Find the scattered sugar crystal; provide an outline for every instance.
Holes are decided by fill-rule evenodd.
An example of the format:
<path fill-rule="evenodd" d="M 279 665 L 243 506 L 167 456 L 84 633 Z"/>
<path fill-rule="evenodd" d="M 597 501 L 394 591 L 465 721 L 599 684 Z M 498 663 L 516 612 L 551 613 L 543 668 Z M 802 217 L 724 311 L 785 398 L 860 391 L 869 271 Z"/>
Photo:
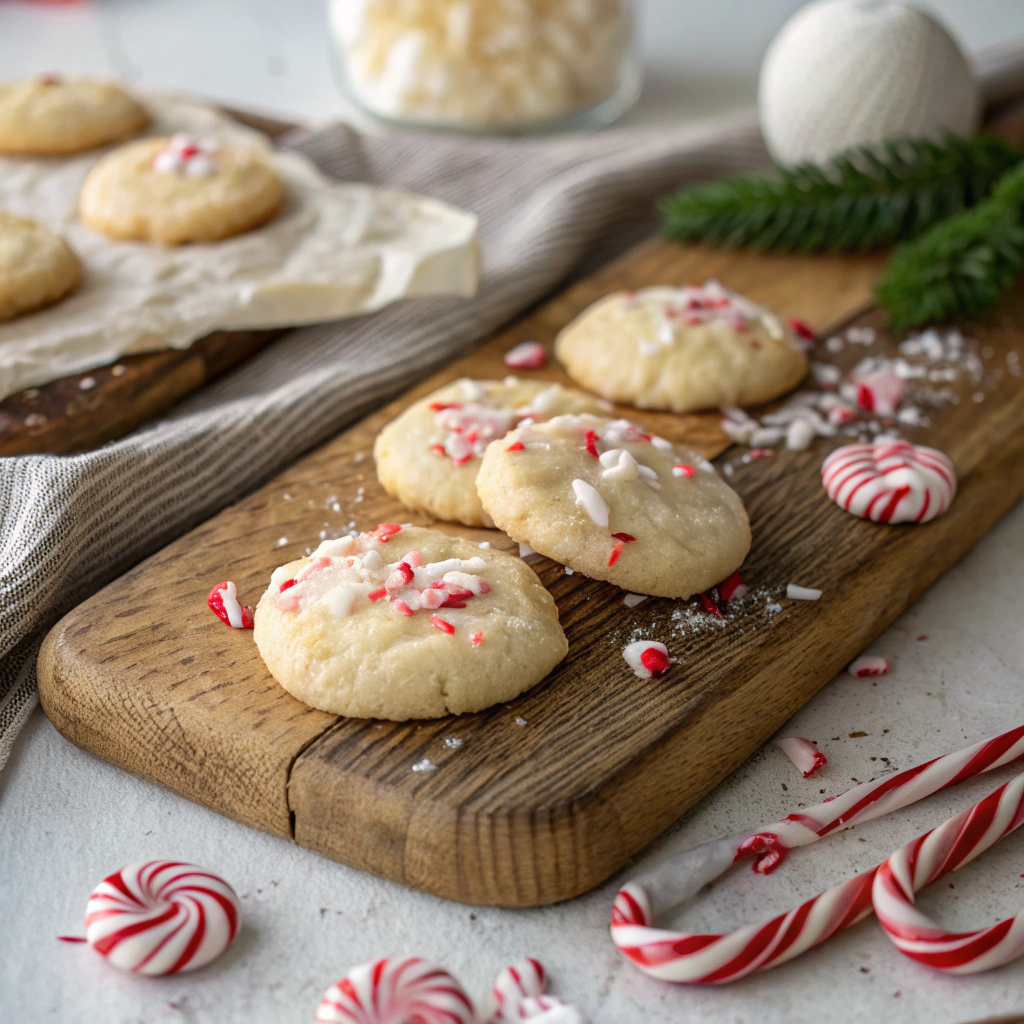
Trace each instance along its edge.
<path fill-rule="evenodd" d="M 564 566 L 564 571 L 566 575 L 573 575 L 575 570 L 567 566 Z"/>
<path fill-rule="evenodd" d="M 278 548 L 284 546 L 288 543 L 288 538 L 283 536 L 278 539 L 277 544 Z"/>
<path fill-rule="evenodd" d="M 766 612 L 771 615 L 774 615 L 782 611 L 782 607 L 779 603 L 774 602 L 770 603 L 766 606 Z"/>
<path fill-rule="evenodd" d="M 335 502 L 330 506 L 334 512 L 340 512 L 341 508 L 340 503 Z"/>
<path fill-rule="evenodd" d="M 437 766 L 427 758 L 425 757 L 411 766 L 413 772 L 422 773 L 431 772 L 436 770 Z"/>
<path fill-rule="evenodd" d="M 290 493 L 284 493 L 283 496 L 283 500 L 287 501 L 291 500 L 292 497 Z"/>
<path fill-rule="evenodd" d="M 648 595 L 644 595 L 632 593 L 627 593 L 624 597 L 622 602 L 627 608 L 631 608 L 635 607 L 647 599 Z"/>
<path fill-rule="evenodd" d="M 323 540 L 326 539 L 327 535 L 327 531 L 325 530 L 321 530 L 318 535 L 319 539 Z"/>
<path fill-rule="evenodd" d="M 527 720 L 521 716 L 517 716 L 514 720 L 514 724 L 519 726 L 523 726 L 527 725 Z"/>
<path fill-rule="evenodd" d="M 844 342 L 841 336 L 832 336 L 826 342 L 826 349 L 832 353 L 837 353 L 842 351 L 844 347 Z"/>
<path fill-rule="evenodd" d="M 81 379 L 78 385 L 81 390 L 85 391 L 93 389 L 96 386 L 97 382 L 95 378 L 91 376 L 86 376 Z"/>
<path fill-rule="evenodd" d="M 123 376 L 127 372 L 127 368 L 120 364 L 119 364 L 112 367 L 111 372 L 113 376 L 118 377 Z"/>
<path fill-rule="evenodd" d="M 450 736 L 444 739 L 444 745 L 449 749 L 455 750 L 461 748 L 465 742 L 461 738 Z"/>
<path fill-rule="evenodd" d="M 520 542 L 519 545 L 519 554 L 520 558 L 524 559 L 531 555 L 537 553 L 527 544 Z"/>
<path fill-rule="evenodd" d="M 490 542 L 484 541 L 486 542 L 480 542 L 478 546 L 482 549 L 490 549 Z"/>

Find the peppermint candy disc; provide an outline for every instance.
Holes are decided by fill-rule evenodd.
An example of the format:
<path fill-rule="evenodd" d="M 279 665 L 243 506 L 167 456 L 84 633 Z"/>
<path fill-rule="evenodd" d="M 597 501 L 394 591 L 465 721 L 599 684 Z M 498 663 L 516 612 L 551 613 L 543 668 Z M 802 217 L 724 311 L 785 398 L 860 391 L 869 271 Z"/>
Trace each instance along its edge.
<path fill-rule="evenodd" d="M 86 907 L 86 941 L 115 967 L 125 971 L 154 976 L 195 970 L 216 959 L 231 943 L 237 934 L 240 908 L 237 895 L 227 881 L 196 865 L 173 861 L 138 861 L 105 878 L 93 892 Z"/>
<path fill-rule="evenodd" d="M 319 1024 L 465 1024 L 475 1024 L 476 1018 L 472 1002 L 461 985 L 442 967 L 417 957 L 378 959 L 355 967 L 326 991 L 313 1020 Z"/>
<path fill-rule="evenodd" d="M 956 470 L 951 460 L 943 452 L 897 439 L 889 439 L 871 444 L 858 444 L 841 447 L 828 456 L 822 467 L 822 481 L 831 500 L 853 515 L 880 523 L 927 522 L 944 513 L 955 495 L 957 486 Z"/>

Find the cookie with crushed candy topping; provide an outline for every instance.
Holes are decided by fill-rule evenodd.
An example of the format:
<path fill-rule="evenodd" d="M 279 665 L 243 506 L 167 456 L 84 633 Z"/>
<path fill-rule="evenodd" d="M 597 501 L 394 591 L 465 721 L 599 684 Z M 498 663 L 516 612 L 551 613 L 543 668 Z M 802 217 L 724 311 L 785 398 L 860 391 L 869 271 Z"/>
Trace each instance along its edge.
<path fill-rule="evenodd" d="M 81 265 L 75 253 L 61 237 L 31 219 L 0 211 L 0 322 L 51 305 L 75 288 L 81 278 Z"/>
<path fill-rule="evenodd" d="M 660 286 L 609 295 L 589 307 L 559 333 L 554 352 L 574 381 L 608 399 L 641 408 L 681 413 L 727 406 L 747 406 L 767 402 L 795 388 L 808 372 L 808 359 L 794 330 L 766 309 L 710 280 L 704 286 Z"/>
<path fill-rule="evenodd" d="M 285 186 L 265 153 L 253 146 L 176 136 L 172 138 L 149 138 L 132 142 L 107 154 L 93 167 L 82 188 L 79 207 L 83 222 L 113 239 L 148 241 L 170 246 L 199 242 L 214 242 L 252 230 L 274 217 L 284 200 Z"/>
<path fill-rule="evenodd" d="M 401 721 L 480 711 L 496 703 L 510 700 L 542 680 L 566 654 L 569 646 L 561 629 L 554 600 L 531 569 L 516 557 L 429 529 L 380 524 L 374 532 L 324 541 L 312 555 L 277 568 L 255 611 L 254 639 L 271 674 L 292 695 L 314 708 L 340 715 Z"/>
<path fill-rule="evenodd" d="M 498 527 L 515 540 L 579 572 L 636 593 L 682 599 L 707 590 L 737 571 L 749 551 L 752 533 L 742 500 L 701 456 L 648 433 L 625 420 L 565 415 L 540 424 L 521 426 L 486 449 L 476 481 L 483 506 Z"/>
<path fill-rule="evenodd" d="M 138 134 L 149 122 L 149 116 L 141 105 L 115 82 L 87 79 L 68 79 L 55 75 L 44 75 L 31 79 L 0 85 L 0 154 L 47 156 L 72 154 L 91 150 Z"/>

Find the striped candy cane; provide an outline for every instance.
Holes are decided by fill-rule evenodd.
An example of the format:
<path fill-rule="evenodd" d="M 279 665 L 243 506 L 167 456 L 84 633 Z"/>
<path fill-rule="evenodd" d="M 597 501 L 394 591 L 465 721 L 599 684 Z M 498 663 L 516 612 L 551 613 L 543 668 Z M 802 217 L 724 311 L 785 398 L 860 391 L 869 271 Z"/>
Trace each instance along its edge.
<path fill-rule="evenodd" d="M 911 958 L 933 968 L 954 974 L 976 973 L 1000 966 L 1024 954 L 1024 911 L 991 926 L 964 933 L 951 933 L 943 930 L 915 906 L 914 893 L 963 866 L 1024 823 L 1024 774 L 933 830 L 905 845 L 877 868 L 873 883 L 873 907 L 882 927 L 897 948 Z"/>
<path fill-rule="evenodd" d="M 780 864 L 790 849 L 811 844 L 832 833 L 881 816 L 970 778 L 1024 757 L 1024 725 L 990 739 L 881 779 L 858 785 L 841 795 L 747 834 L 729 837 L 663 859 L 619 891 L 612 912 L 611 936 L 621 951 L 649 975 L 677 983 L 721 984 L 782 964 L 870 914 L 875 869 L 860 874 L 764 924 L 748 926 L 724 935 L 673 932 L 652 927 L 657 911 L 678 908 L 742 858 L 753 857 L 755 871 L 768 874 Z"/>

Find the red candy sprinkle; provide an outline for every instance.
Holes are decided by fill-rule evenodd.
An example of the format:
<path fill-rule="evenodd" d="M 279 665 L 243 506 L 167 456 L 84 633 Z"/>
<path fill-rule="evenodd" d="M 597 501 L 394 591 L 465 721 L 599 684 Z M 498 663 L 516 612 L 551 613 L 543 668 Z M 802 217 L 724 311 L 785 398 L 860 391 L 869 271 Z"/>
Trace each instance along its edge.
<path fill-rule="evenodd" d="M 625 545 L 625 541 L 619 541 L 613 548 L 609 556 L 607 564 L 610 567 L 615 565 L 624 549 Z"/>
<path fill-rule="evenodd" d="M 721 617 L 721 611 L 717 604 L 712 599 L 707 592 L 699 594 L 699 596 L 705 611 L 716 616 Z"/>
<path fill-rule="evenodd" d="M 404 560 L 394 569 L 385 582 L 385 589 L 388 591 L 398 590 L 408 585 L 414 579 L 414 573 L 411 567 Z"/>
<path fill-rule="evenodd" d="M 718 585 L 719 593 L 723 601 L 728 602 L 737 588 L 742 582 L 740 574 L 737 570 L 724 581 Z"/>
<path fill-rule="evenodd" d="M 438 412 L 443 411 L 448 409 L 459 408 L 461 407 L 460 403 L 453 403 L 433 402 L 428 407 L 431 411 Z"/>
<path fill-rule="evenodd" d="M 795 317 L 789 317 L 788 322 L 798 336 L 807 340 L 814 341 L 816 337 L 815 333 L 811 327 L 805 322 Z"/>
<path fill-rule="evenodd" d="M 391 603 L 393 609 L 398 612 L 407 616 L 413 616 L 414 613 L 411 607 L 405 602 L 401 600 L 393 600 Z"/>
<path fill-rule="evenodd" d="M 285 581 L 280 585 L 279 592 L 283 593 L 285 591 L 296 585 L 297 581 L 294 577 Z"/>
<path fill-rule="evenodd" d="M 507 351 L 504 356 L 504 361 L 507 366 L 518 369 L 539 369 L 547 365 L 548 357 L 543 345 L 538 342 L 524 342 Z"/>
<path fill-rule="evenodd" d="M 672 468 L 679 471 L 679 475 L 684 476 L 689 479 L 693 477 L 695 470 L 693 466 L 682 464 L 677 464 Z"/>
<path fill-rule="evenodd" d="M 599 439 L 598 434 L 592 430 L 587 430 L 585 437 L 585 448 L 589 454 L 596 458 L 599 458 L 599 454 L 596 446 Z"/>
<path fill-rule="evenodd" d="M 521 451 L 525 449 L 525 445 L 520 441 L 515 441 L 504 450 L 507 452 L 512 452 Z"/>
<path fill-rule="evenodd" d="M 367 598 L 371 601 L 377 601 L 387 597 L 387 590 L 385 586 L 378 589 L 367 593 Z"/>
<path fill-rule="evenodd" d="M 208 594 L 207 602 L 208 606 L 221 621 L 230 626 L 232 625 L 228 612 L 224 605 L 223 592 L 228 584 L 226 580 L 215 585 Z M 253 613 L 252 608 L 246 605 L 240 605 L 241 613 L 241 628 L 250 629 L 254 627 Z"/>
<path fill-rule="evenodd" d="M 437 629 L 447 634 L 452 635 L 456 632 L 455 627 L 450 623 L 438 615 L 432 615 L 430 621 L 432 626 Z"/>
<path fill-rule="evenodd" d="M 860 384 L 857 393 L 857 405 L 862 409 L 868 412 L 873 412 L 875 405 L 874 394 L 871 388 L 864 384 Z"/>
<path fill-rule="evenodd" d="M 477 632 L 472 634 L 471 635 L 470 639 L 473 647 L 477 647 L 482 643 L 483 639 L 483 632 Z"/>
<path fill-rule="evenodd" d="M 443 456 L 447 454 L 444 445 L 438 443 L 434 443 L 429 446 L 431 452 L 435 454 Z"/>
<path fill-rule="evenodd" d="M 669 667 L 669 661 L 667 655 L 659 649 L 654 647 L 650 647 L 642 651 L 640 659 L 642 665 L 655 676 L 660 676 L 667 672 Z"/>
<path fill-rule="evenodd" d="M 389 540 L 391 536 L 400 532 L 402 528 L 400 524 L 388 523 L 381 523 L 376 527 L 375 534 L 376 539 L 381 543 L 385 543 Z"/>
<path fill-rule="evenodd" d="M 631 543 L 637 539 L 633 536 L 624 532 L 620 532 L 612 534 L 614 538 L 625 543 Z"/>

